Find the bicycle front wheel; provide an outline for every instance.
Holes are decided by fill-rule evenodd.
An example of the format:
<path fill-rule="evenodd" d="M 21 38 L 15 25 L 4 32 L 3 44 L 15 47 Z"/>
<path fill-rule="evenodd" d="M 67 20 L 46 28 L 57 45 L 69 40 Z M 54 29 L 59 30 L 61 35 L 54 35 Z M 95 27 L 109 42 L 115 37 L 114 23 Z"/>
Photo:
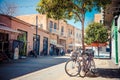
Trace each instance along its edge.
<path fill-rule="evenodd" d="M 78 75 L 79 74 L 80 66 L 79 62 L 78 62 L 74 60 L 68 60 L 65 65 L 65 71 L 69 76 L 73 77 Z"/>

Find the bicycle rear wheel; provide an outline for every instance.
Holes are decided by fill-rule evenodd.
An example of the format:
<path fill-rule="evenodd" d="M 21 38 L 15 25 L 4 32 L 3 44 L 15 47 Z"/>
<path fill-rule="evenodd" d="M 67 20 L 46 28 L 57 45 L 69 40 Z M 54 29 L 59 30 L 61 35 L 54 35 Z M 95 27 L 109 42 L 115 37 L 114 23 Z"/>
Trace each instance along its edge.
<path fill-rule="evenodd" d="M 73 77 L 78 75 L 79 74 L 80 66 L 79 62 L 76 61 L 71 59 L 72 60 L 68 60 L 65 65 L 65 71 L 69 76 Z"/>

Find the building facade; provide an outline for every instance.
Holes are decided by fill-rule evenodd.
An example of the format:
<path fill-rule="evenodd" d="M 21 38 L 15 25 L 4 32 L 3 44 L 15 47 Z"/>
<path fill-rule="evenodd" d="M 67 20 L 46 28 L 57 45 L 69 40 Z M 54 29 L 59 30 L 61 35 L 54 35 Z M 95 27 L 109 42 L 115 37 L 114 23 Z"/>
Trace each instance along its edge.
<path fill-rule="evenodd" d="M 66 45 L 67 40 L 66 42 L 67 36 L 67 23 L 65 21 L 61 20 L 59 22 L 59 38 L 58 36 L 59 40 L 58 38 L 58 44 L 62 45 L 61 46 L 61 48 L 63 48 L 66 52 L 67 50 L 66 46 L 67 44 Z"/>
<path fill-rule="evenodd" d="M 56 20 L 49 18 L 46 17 L 46 15 L 37 14 L 35 15 L 36 14 L 32 15 L 18 16 L 16 17 L 18 18 L 33 25 L 36 25 L 36 16 L 38 16 L 38 27 L 49 32 L 49 44 L 48 44 L 50 48 L 51 49 L 52 47 L 52 50 L 49 50 L 49 52 L 53 53 L 49 55 L 56 55 L 56 48 L 59 48 L 59 50 L 63 49 L 65 53 L 67 50 L 71 50 L 75 49 L 75 47 L 76 45 L 76 48 L 80 46 L 77 45 L 81 44 L 81 39 L 78 40 L 77 36 L 78 37 L 82 37 L 80 36 L 81 31 L 78 29 L 77 29 L 73 26 L 68 24 L 63 20 Z M 78 34 L 80 35 L 78 36 L 76 34 L 76 36 L 75 38 L 75 34 L 79 33 Z M 41 26 L 42 24 L 42 28 Z M 76 42 L 75 40 L 76 38 Z"/>
<path fill-rule="evenodd" d="M 119 45 L 120 41 L 120 36 L 119 31 L 120 33 L 120 27 L 119 29 L 120 23 L 119 25 L 120 21 L 120 9 L 119 4 L 120 6 L 120 1 L 118 0 L 111 0 L 111 4 L 107 5 L 105 10 L 104 11 L 104 22 L 105 26 L 109 27 L 107 28 L 111 30 L 110 42 L 111 44 L 110 43 L 111 51 L 111 58 L 114 63 L 118 65 L 119 65 L 120 68 L 120 53 L 119 55 L 120 51 L 120 43 Z"/>
<path fill-rule="evenodd" d="M 43 45 L 43 43 L 48 43 L 49 33 L 47 31 L 40 29 L 37 30 L 38 31 L 37 35 L 37 39 L 36 37 L 36 28 L 32 27 L 34 26 L 21 20 L 17 18 L 10 16 L 4 15 L 0 15 L 0 19 L 1 17 L 0 22 L 2 26 L 3 24 L 10 28 L 11 29 L 16 30 L 17 33 L 17 31 L 20 33 L 16 34 L 14 30 L 12 33 L 8 31 L 9 33 L 7 34 L 8 36 L 9 45 L 12 46 L 11 49 L 12 47 L 11 51 L 12 49 L 12 54 L 14 54 L 14 50 L 13 49 L 19 46 L 19 54 L 20 56 L 24 56 L 28 55 L 28 53 L 32 50 L 38 49 L 37 50 L 37 54 L 40 55 L 41 55 L 41 53 L 46 46 L 47 50 L 45 51 L 48 51 L 43 54 L 46 55 L 49 53 L 48 44 L 44 45 L 46 44 Z M 3 28 L 1 29 L 0 30 L 1 34 L 3 34 L 5 33 L 3 32 L 8 30 L 4 30 Z M 35 45 L 38 44 L 37 46 Z"/>
<path fill-rule="evenodd" d="M 98 47 L 93 47 L 94 51 L 95 51 L 95 55 L 96 57 L 105 58 L 110 58 L 110 49 L 109 42 L 107 42 L 108 45 L 103 46 L 99 46 L 99 54 L 98 51 Z M 94 18 L 94 22 L 95 22 L 99 23 L 104 24 L 104 20 L 103 9 L 100 10 L 102 11 L 98 14 L 95 14 Z"/>
<path fill-rule="evenodd" d="M 82 31 L 80 29 L 76 28 L 74 29 L 74 33 L 75 37 L 74 35 L 75 43 L 74 41 L 75 49 L 76 50 L 80 50 L 78 49 L 82 48 Z"/>
<path fill-rule="evenodd" d="M 112 26 L 111 31 L 111 44 L 112 48 L 111 46 L 112 50 L 111 53 L 112 51 L 112 59 L 115 63 L 116 64 L 120 64 L 120 53 L 119 55 L 120 49 L 119 51 L 120 47 L 120 44 L 119 46 L 120 40 L 120 32 L 119 34 L 120 28 L 120 23 L 119 25 L 120 21 L 120 16 L 118 15 L 119 16 L 115 18 L 114 17 Z"/>
<path fill-rule="evenodd" d="M 75 32 L 74 33 L 75 29 L 74 31 L 75 27 L 69 24 L 67 24 L 67 37 L 66 42 L 67 46 L 66 44 L 67 51 L 74 50 L 75 50 L 75 46 L 74 41 L 75 43 L 75 36 L 74 38 Z"/>

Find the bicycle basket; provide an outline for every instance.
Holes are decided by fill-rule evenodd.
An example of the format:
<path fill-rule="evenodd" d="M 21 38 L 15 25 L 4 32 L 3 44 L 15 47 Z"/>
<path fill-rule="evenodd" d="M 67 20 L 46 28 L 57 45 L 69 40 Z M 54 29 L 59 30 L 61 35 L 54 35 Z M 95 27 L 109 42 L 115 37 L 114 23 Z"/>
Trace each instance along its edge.
<path fill-rule="evenodd" d="M 73 59 L 77 59 L 77 54 L 73 52 L 70 54 L 70 58 Z"/>

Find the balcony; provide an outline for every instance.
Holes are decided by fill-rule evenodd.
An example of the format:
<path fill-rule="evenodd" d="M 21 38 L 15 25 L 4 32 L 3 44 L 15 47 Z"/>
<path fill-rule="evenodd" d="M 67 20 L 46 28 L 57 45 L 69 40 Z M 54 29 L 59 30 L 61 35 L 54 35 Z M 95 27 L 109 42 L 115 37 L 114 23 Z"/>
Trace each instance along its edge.
<path fill-rule="evenodd" d="M 49 31 L 50 32 L 58 35 L 59 34 L 57 29 L 50 28 Z"/>
<path fill-rule="evenodd" d="M 60 32 L 59 35 L 65 37 L 66 37 L 65 32 Z"/>
<path fill-rule="evenodd" d="M 74 36 L 70 34 L 68 34 L 68 38 L 74 38 Z"/>
<path fill-rule="evenodd" d="M 65 32 L 59 32 L 59 39 L 66 39 L 66 37 Z"/>

